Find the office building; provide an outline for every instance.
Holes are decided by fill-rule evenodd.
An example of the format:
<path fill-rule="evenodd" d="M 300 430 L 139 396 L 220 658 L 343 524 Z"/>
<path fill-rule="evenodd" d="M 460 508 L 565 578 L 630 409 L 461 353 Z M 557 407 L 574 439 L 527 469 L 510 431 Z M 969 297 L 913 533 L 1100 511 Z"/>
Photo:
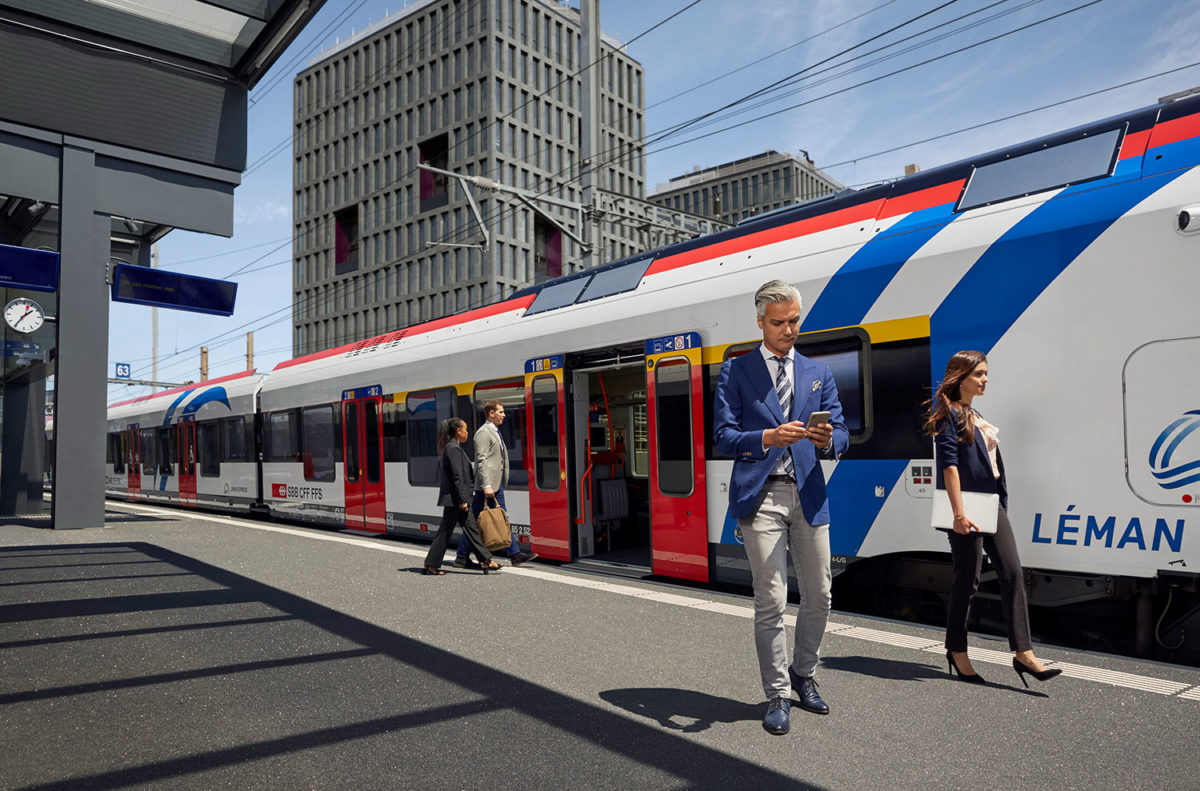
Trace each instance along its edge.
<path fill-rule="evenodd" d="M 673 178 L 666 184 L 661 185 L 647 198 L 650 202 L 665 207 L 701 215 L 732 224 L 758 214 L 839 191 L 843 185 L 820 170 L 808 158 L 774 151 L 767 152 L 705 169 L 695 168 L 692 172 Z"/>
<path fill-rule="evenodd" d="M 317 56 L 294 82 L 294 271 L 293 352 L 302 355 L 496 301 L 531 283 L 576 270 L 581 263 L 581 212 L 471 186 L 418 164 L 576 203 L 580 201 L 581 77 L 581 12 L 548 0 L 428 0 L 415 2 Z M 598 188 L 643 199 L 643 71 L 615 40 L 602 35 L 597 70 L 599 86 Z M 601 225 L 593 266 L 639 252 L 637 230 L 626 221 Z"/>

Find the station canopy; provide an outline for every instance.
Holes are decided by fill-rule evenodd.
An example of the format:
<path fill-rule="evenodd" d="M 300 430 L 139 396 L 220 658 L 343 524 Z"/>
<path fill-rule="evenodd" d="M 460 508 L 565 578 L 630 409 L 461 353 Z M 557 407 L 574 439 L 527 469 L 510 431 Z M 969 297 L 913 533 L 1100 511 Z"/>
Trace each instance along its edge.
<path fill-rule="evenodd" d="M 63 36 L 121 52 L 137 54 L 193 69 L 252 88 L 322 5 L 325 0 L 0 0 L 0 21 L 33 30 Z"/>

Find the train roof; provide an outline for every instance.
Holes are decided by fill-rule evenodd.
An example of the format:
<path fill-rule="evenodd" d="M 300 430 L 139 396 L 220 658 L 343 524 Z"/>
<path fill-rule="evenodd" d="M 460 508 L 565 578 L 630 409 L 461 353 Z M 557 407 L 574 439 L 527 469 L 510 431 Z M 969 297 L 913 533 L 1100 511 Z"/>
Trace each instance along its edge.
<path fill-rule="evenodd" d="M 520 289 L 503 301 L 278 363 L 274 372 L 388 344 L 392 349 L 408 338 L 507 314 L 528 315 L 637 290 L 647 276 L 794 236 L 808 234 L 852 223 L 886 218 L 953 203 L 958 207 L 973 174 L 984 166 L 1118 129 L 1122 156 L 1134 156 L 1144 151 L 1154 125 L 1200 113 L 1200 95 L 1193 95 L 1111 117 L 861 189 L 851 189 L 749 218 L 735 227 L 669 245 L 611 263 L 567 275 Z"/>
<path fill-rule="evenodd" d="M 116 402 L 108 405 L 109 410 L 119 409 L 124 413 L 132 413 L 138 411 L 135 407 L 140 407 L 144 411 L 152 411 L 162 408 L 171 401 L 183 394 L 217 385 L 223 385 L 245 379 L 246 389 L 252 389 L 257 380 L 251 378 L 257 376 L 261 378 L 256 369 L 252 369 L 212 379 L 185 385 L 167 390 Z M 239 386 L 238 390 L 244 389 Z"/>

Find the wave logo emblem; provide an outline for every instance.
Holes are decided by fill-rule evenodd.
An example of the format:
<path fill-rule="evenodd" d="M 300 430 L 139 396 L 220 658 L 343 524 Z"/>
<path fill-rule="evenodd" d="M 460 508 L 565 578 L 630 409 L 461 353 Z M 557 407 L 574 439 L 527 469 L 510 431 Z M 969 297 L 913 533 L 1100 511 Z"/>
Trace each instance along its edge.
<path fill-rule="evenodd" d="M 1161 488 L 1172 490 L 1200 481 L 1200 443 L 1195 442 L 1189 443 L 1188 453 L 1182 454 L 1182 458 L 1177 458 L 1177 452 L 1183 442 L 1200 427 L 1200 410 L 1191 410 L 1169 424 L 1158 436 L 1151 447 L 1148 459 L 1152 474 Z"/>

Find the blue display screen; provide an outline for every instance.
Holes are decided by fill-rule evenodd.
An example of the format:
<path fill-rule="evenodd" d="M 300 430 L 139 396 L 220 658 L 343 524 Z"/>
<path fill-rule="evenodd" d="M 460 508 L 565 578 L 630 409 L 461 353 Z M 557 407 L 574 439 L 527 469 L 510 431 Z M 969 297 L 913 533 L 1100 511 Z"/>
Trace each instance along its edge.
<path fill-rule="evenodd" d="M 59 266 L 59 254 L 55 252 L 0 244 L 0 288 L 22 288 L 39 291 L 53 292 L 57 289 Z"/>
<path fill-rule="evenodd" d="M 112 301 L 123 302 L 227 316 L 232 315 L 236 299 L 237 283 L 233 282 L 180 274 L 161 270 L 118 263 L 114 270 L 112 290 Z"/>

